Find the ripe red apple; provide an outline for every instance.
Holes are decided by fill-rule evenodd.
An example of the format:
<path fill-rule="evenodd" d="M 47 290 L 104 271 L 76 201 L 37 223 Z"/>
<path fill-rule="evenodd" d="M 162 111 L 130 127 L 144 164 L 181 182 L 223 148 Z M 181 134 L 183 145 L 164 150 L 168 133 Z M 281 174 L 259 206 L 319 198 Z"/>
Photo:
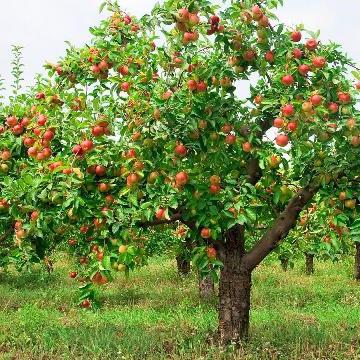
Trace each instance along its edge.
<path fill-rule="evenodd" d="M 70 271 L 69 276 L 70 278 L 75 279 L 77 276 L 77 272 L 73 272 L 75 271 L 71 272 Z"/>
<path fill-rule="evenodd" d="M 93 147 L 94 146 L 93 141 L 89 140 L 85 140 L 83 141 L 82 141 L 80 145 L 84 152 L 90 151 Z"/>
<path fill-rule="evenodd" d="M 351 97 L 349 93 L 343 92 L 338 92 L 338 99 L 340 103 L 345 104 L 350 103 L 351 101 Z"/>
<path fill-rule="evenodd" d="M 36 94 L 35 97 L 37 100 L 45 99 L 45 93 L 41 92 L 40 92 Z"/>
<path fill-rule="evenodd" d="M 186 171 L 182 171 L 178 173 L 177 173 L 175 177 L 176 184 L 179 186 L 183 186 L 187 184 L 189 180 L 189 176 Z"/>
<path fill-rule="evenodd" d="M 44 140 L 49 141 L 53 140 L 54 136 L 54 132 L 49 130 L 48 130 L 44 132 L 43 138 Z"/>
<path fill-rule="evenodd" d="M 358 90 L 360 90 L 360 82 L 358 82 L 357 84 L 356 82 L 355 88 Z"/>
<path fill-rule="evenodd" d="M 121 84 L 121 90 L 125 92 L 129 92 L 130 88 L 130 84 L 129 82 L 125 82 Z"/>
<path fill-rule="evenodd" d="M 50 157 L 52 153 L 52 150 L 48 147 L 47 147 L 43 149 L 42 152 L 44 156 L 45 159 L 46 157 L 46 159 Z"/>
<path fill-rule="evenodd" d="M 302 50 L 298 48 L 295 48 L 292 53 L 294 58 L 298 59 L 302 58 L 303 54 Z"/>
<path fill-rule="evenodd" d="M 321 104 L 323 99 L 321 95 L 317 94 L 313 94 L 315 95 L 312 95 L 310 99 L 311 103 L 315 106 L 317 106 Z"/>
<path fill-rule="evenodd" d="M 274 127 L 281 128 L 284 126 L 284 120 L 280 118 L 275 118 L 273 124 Z"/>
<path fill-rule="evenodd" d="M 41 151 L 42 152 L 38 152 L 36 156 L 36 159 L 40 161 L 44 160 L 45 158 L 45 154 Z"/>
<path fill-rule="evenodd" d="M 310 39 L 308 40 L 307 40 L 306 44 L 306 48 L 309 50 L 315 50 L 318 46 L 318 41 L 315 39 Z"/>
<path fill-rule="evenodd" d="M 189 80 L 187 85 L 189 90 L 191 91 L 195 91 L 197 88 L 197 84 L 196 80 L 190 79 L 192 80 Z"/>
<path fill-rule="evenodd" d="M 199 16 L 196 14 L 194 14 L 190 13 L 188 19 L 188 23 L 190 27 L 197 26 L 195 25 L 199 24 L 200 20 Z"/>
<path fill-rule="evenodd" d="M 291 86 L 294 82 L 294 79 L 292 75 L 286 75 L 284 76 L 283 76 L 281 80 L 283 85 L 287 86 Z"/>
<path fill-rule="evenodd" d="M 275 55 L 273 51 L 267 51 L 265 55 L 265 60 L 270 63 L 273 63 L 275 59 Z"/>
<path fill-rule="evenodd" d="M 197 91 L 201 92 L 205 92 L 207 90 L 207 86 L 206 82 L 202 81 L 201 81 L 197 83 L 196 87 Z"/>
<path fill-rule="evenodd" d="M 216 249 L 213 247 L 208 247 L 207 250 L 207 255 L 209 259 L 214 260 L 216 259 L 217 253 Z"/>
<path fill-rule="evenodd" d="M 110 188 L 109 184 L 103 183 L 99 183 L 98 186 L 99 191 L 102 192 L 108 192 Z"/>
<path fill-rule="evenodd" d="M 124 65 L 118 67 L 118 71 L 121 75 L 125 76 L 129 74 L 129 70 L 128 66 Z"/>
<path fill-rule="evenodd" d="M 181 9 L 179 9 L 177 16 L 177 21 L 180 22 L 187 22 L 189 19 L 189 14 L 190 14 L 188 10 L 189 9 L 183 8 Z"/>
<path fill-rule="evenodd" d="M 47 119 L 46 115 L 42 114 L 41 113 L 38 117 L 37 124 L 40 126 L 44 126 L 47 121 Z"/>
<path fill-rule="evenodd" d="M 314 66 L 314 67 L 318 68 L 322 68 L 326 65 L 326 61 L 325 57 L 319 56 L 317 56 L 312 59 L 312 63 Z"/>
<path fill-rule="evenodd" d="M 72 149 L 72 153 L 75 155 L 80 157 L 81 156 L 84 154 L 83 150 L 80 145 L 75 145 Z"/>
<path fill-rule="evenodd" d="M 90 300 L 86 299 L 82 301 L 80 305 L 81 307 L 86 309 L 91 307 L 91 303 Z"/>
<path fill-rule="evenodd" d="M 306 76 L 310 70 L 310 66 L 306 64 L 301 64 L 303 65 L 299 65 L 298 70 L 301 75 Z"/>
<path fill-rule="evenodd" d="M 23 127 L 27 127 L 30 123 L 30 119 L 26 117 L 24 117 L 20 122 L 20 123 Z"/>
<path fill-rule="evenodd" d="M 220 185 L 215 184 L 211 184 L 209 187 L 209 189 L 210 193 L 214 194 L 218 194 L 221 190 L 221 189 Z"/>
<path fill-rule="evenodd" d="M 105 176 L 106 172 L 106 167 L 101 165 L 97 165 L 95 168 L 95 174 L 100 177 L 101 177 Z"/>
<path fill-rule="evenodd" d="M 228 134 L 225 139 L 225 142 L 230 145 L 231 145 L 235 144 L 236 140 L 236 136 L 232 134 Z"/>
<path fill-rule="evenodd" d="M 81 225 L 79 229 L 80 232 L 84 234 L 86 234 L 89 230 L 90 229 L 88 225 Z"/>
<path fill-rule="evenodd" d="M 1 152 L 1 156 L 0 157 L 2 161 L 6 161 L 10 159 L 11 157 L 11 152 L 9 150 L 5 150 Z"/>
<path fill-rule="evenodd" d="M 333 102 L 334 103 L 330 103 L 328 107 L 329 111 L 332 113 L 337 113 L 339 109 L 339 108 L 338 104 Z"/>
<path fill-rule="evenodd" d="M 156 211 L 155 216 L 158 220 L 160 220 L 165 219 L 166 211 L 167 210 L 163 208 L 160 208 Z"/>
<path fill-rule="evenodd" d="M 300 42 L 302 37 L 302 35 L 300 31 L 293 31 L 290 36 L 292 41 L 295 42 Z"/>
<path fill-rule="evenodd" d="M 246 142 L 242 144 L 242 148 L 244 152 L 250 152 L 252 148 L 251 143 L 247 142 Z"/>
<path fill-rule="evenodd" d="M 16 125 L 17 124 L 17 120 L 15 116 L 9 116 L 6 120 L 6 124 L 10 127 L 12 127 Z"/>
<path fill-rule="evenodd" d="M 24 131 L 24 129 L 22 125 L 18 124 L 16 125 L 12 128 L 12 132 L 16 135 L 21 135 Z"/>
<path fill-rule="evenodd" d="M 281 147 L 285 147 L 288 144 L 289 140 L 288 136 L 284 134 L 279 134 L 278 136 L 277 134 L 276 140 L 276 144 Z"/>
<path fill-rule="evenodd" d="M 256 56 L 256 52 L 253 50 L 252 49 L 245 51 L 245 53 L 243 55 L 243 59 L 248 62 L 252 62 L 255 58 Z"/>
<path fill-rule="evenodd" d="M 288 131 L 292 132 L 296 130 L 297 128 L 297 123 L 294 121 L 290 122 L 289 122 L 287 126 Z"/>
<path fill-rule="evenodd" d="M 93 127 L 91 132 L 94 137 L 99 137 L 103 135 L 104 135 L 104 128 L 100 126 L 96 126 L 94 127 Z"/>
<path fill-rule="evenodd" d="M 269 18 L 265 15 L 264 15 L 258 20 L 258 24 L 263 27 L 268 27 L 270 24 Z"/>
<path fill-rule="evenodd" d="M 109 68 L 109 64 L 104 60 L 102 60 L 98 65 L 98 66 L 100 70 L 100 71 L 104 72 L 108 70 Z"/>
<path fill-rule="evenodd" d="M 27 152 L 30 157 L 36 157 L 38 152 L 38 150 L 34 147 L 30 147 Z"/>
<path fill-rule="evenodd" d="M 130 187 L 131 187 L 137 184 L 140 180 L 140 179 L 139 175 L 135 173 L 132 173 L 127 176 L 127 186 Z"/>
<path fill-rule="evenodd" d="M 175 147 L 175 154 L 181 157 L 183 157 L 187 155 L 187 148 L 182 144 L 180 144 Z"/>
<path fill-rule="evenodd" d="M 167 91 L 163 93 L 162 98 L 163 100 L 167 100 L 172 96 L 173 92 L 171 90 L 167 90 Z"/>
<path fill-rule="evenodd" d="M 201 237 L 207 239 L 211 237 L 211 230 L 208 228 L 202 228 L 200 233 Z"/>
<path fill-rule="evenodd" d="M 96 75 L 100 74 L 101 70 L 99 66 L 96 64 L 95 64 L 91 66 L 90 69 L 93 74 Z"/>
<path fill-rule="evenodd" d="M 284 105 L 282 109 L 282 113 L 285 117 L 289 117 L 293 115 L 294 115 L 295 110 L 293 105 L 291 104 L 287 104 L 285 105 Z"/>

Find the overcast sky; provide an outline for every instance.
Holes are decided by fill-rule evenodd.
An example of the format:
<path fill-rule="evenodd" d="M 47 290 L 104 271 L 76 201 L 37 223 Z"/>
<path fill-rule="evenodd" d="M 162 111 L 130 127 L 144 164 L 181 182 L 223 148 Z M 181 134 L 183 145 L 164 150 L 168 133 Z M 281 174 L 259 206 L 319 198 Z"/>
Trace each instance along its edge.
<path fill-rule="evenodd" d="M 63 55 L 66 47 L 65 40 L 79 46 L 90 39 L 88 28 L 93 25 L 97 24 L 104 15 L 99 14 L 99 6 L 103 0 L 14 0 L 8 1 L 2 0 L 1 4 L 0 19 L 0 75 L 6 79 L 7 87 L 11 81 L 10 67 L 11 55 L 11 44 L 24 46 L 23 54 L 25 67 L 25 85 L 32 84 L 35 74 L 42 71 L 42 65 L 46 60 L 54 62 Z M 360 11 L 360 0 L 346 0 L 285 0 L 285 6 L 277 12 L 279 19 L 289 25 L 302 23 L 311 30 L 321 29 L 321 39 L 326 40 L 330 39 L 343 45 L 344 49 L 360 64 L 360 49 L 358 15 Z M 149 11 L 156 2 L 155 0 L 120 0 L 121 5 L 132 14 L 139 16 Z"/>

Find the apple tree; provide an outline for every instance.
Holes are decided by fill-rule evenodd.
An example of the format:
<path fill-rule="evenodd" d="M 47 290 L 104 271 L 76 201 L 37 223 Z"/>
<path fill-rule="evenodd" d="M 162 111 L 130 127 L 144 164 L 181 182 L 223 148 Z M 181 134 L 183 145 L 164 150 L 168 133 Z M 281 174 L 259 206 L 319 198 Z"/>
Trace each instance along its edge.
<path fill-rule="evenodd" d="M 28 166 L 20 169 L 17 181 L 2 180 L 4 192 L 3 207 L 13 209 L 17 207 L 39 211 L 40 217 L 36 222 L 36 235 L 51 234 L 52 241 L 67 241 L 80 269 L 70 276 L 97 284 L 111 280 L 113 269 L 128 271 L 146 262 L 145 235 L 153 226 L 180 222 L 187 226 L 195 248 L 195 260 L 204 274 L 220 275 L 219 296 L 219 334 L 222 342 L 239 341 L 248 337 L 252 272 L 257 266 L 284 241 L 297 222 L 299 215 L 317 194 L 333 194 L 342 183 L 353 181 L 359 172 L 359 113 L 356 107 L 359 86 L 348 79 L 354 65 L 337 44 L 318 41 L 318 35 L 301 28 L 291 29 L 278 22 L 273 12 L 281 0 L 229 2 L 220 7 L 210 0 L 167 0 L 139 20 L 126 14 L 114 2 L 103 3 L 112 12 L 110 17 L 91 29 L 92 43 L 79 49 L 70 45 L 65 56 L 56 64 L 48 64 L 49 78 L 38 82 L 31 100 L 27 101 L 29 121 L 21 135 L 26 148 Z M 36 198 L 12 191 L 26 179 L 34 181 L 29 188 Z M 89 307 L 93 297 L 90 282 L 84 284 L 82 306 Z M 9 123 L 1 137 L 12 136 L 14 126 Z M 24 116 L 16 110 L 7 116 Z M 250 87 L 250 94 L 244 96 L 241 91 Z M 23 218 L 30 230 L 29 218 Z"/>

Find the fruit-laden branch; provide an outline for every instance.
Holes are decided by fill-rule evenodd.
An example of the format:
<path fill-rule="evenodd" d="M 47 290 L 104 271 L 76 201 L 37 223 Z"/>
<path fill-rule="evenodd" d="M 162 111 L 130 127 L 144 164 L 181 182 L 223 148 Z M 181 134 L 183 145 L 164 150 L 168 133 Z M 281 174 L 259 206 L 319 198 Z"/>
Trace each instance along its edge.
<path fill-rule="evenodd" d="M 174 214 L 168 219 L 159 219 L 151 221 L 143 222 L 139 224 L 140 227 L 145 228 L 158 225 L 166 224 L 170 224 L 175 222 L 181 220 L 182 216 L 182 214 L 183 213 L 179 212 Z"/>
<path fill-rule="evenodd" d="M 309 201 L 311 200 L 318 190 L 318 186 L 314 186 L 311 184 L 306 187 L 298 191 L 298 193 L 291 199 L 286 208 L 277 218 L 272 226 L 255 245 L 252 250 L 243 257 L 243 263 L 249 270 L 254 268 L 275 248 L 282 239 L 286 237 L 289 232 L 295 225 L 298 217 L 300 213 Z"/>

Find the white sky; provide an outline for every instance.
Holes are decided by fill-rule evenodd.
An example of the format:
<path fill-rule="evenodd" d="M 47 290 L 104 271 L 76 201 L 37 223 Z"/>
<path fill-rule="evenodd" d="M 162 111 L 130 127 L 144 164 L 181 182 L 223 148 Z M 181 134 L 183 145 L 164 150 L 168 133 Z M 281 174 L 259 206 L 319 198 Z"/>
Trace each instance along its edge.
<path fill-rule="evenodd" d="M 6 79 L 7 87 L 11 82 L 10 66 L 11 56 L 11 44 L 24 45 L 23 60 L 25 67 L 25 85 L 31 84 L 36 73 L 41 72 L 43 63 L 47 60 L 54 62 L 63 55 L 66 47 L 65 40 L 79 46 L 90 39 L 88 28 L 97 24 L 102 15 L 98 11 L 101 0 L 2 0 L 0 14 L 0 75 Z M 321 28 L 321 39 L 326 40 L 330 39 L 343 45 L 345 51 L 360 64 L 360 42 L 358 37 L 359 29 L 358 14 L 360 14 L 360 0 L 346 0 L 285 0 L 285 6 L 277 12 L 280 20 L 289 25 L 304 23 L 307 28 L 315 31 Z M 150 10 L 156 1 L 152 0 L 120 0 L 121 5 L 132 14 L 139 16 Z"/>

